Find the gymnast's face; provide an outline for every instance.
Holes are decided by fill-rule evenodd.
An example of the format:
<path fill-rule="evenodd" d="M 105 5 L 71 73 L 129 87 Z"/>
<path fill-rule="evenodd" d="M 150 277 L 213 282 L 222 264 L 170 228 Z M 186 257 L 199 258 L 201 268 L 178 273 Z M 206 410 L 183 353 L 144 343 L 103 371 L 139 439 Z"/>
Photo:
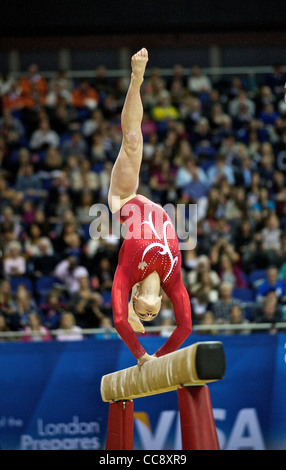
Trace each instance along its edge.
<path fill-rule="evenodd" d="M 161 302 L 162 296 L 149 296 L 137 295 L 139 296 L 133 295 L 133 304 L 134 310 L 140 320 L 145 321 L 151 321 L 156 318 L 160 310 L 161 306 Z"/>

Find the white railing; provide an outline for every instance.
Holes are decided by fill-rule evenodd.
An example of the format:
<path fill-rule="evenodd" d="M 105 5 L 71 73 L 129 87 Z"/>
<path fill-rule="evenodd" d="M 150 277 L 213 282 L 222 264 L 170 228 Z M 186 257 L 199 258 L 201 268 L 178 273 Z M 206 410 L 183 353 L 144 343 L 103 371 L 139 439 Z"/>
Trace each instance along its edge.
<path fill-rule="evenodd" d="M 251 67 L 247 66 L 233 67 L 212 67 L 202 68 L 203 73 L 211 77 L 213 76 L 244 75 L 264 75 L 273 71 L 272 66 L 255 66 Z M 66 72 L 67 77 L 75 79 L 84 78 L 91 79 L 96 77 L 96 68 L 93 70 L 71 70 Z M 106 69 L 106 76 L 109 78 L 122 78 L 130 76 L 130 69 Z M 158 67 L 162 76 L 167 77 L 173 75 L 173 68 L 162 68 Z M 54 71 L 41 71 L 42 76 L 48 79 L 54 78 L 57 73 L 55 69 Z M 186 76 L 191 75 L 191 68 L 184 68 L 184 72 Z M 21 71 L 13 74 L 17 78 L 24 75 L 26 72 Z M 151 74 L 153 66 L 149 69 L 145 71 L 147 77 Z"/>
<path fill-rule="evenodd" d="M 286 331 L 286 322 L 279 322 L 275 323 L 263 323 L 229 324 L 198 325 L 193 325 L 193 333 L 203 333 L 212 331 L 216 331 L 216 334 L 224 333 L 226 331 L 235 333 L 237 331 L 242 332 L 263 331 L 265 332 L 275 330 L 279 331 L 282 330 Z M 119 337 L 115 328 L 111 328 L 107 329 L 103 328 L 96 328 L 92 329 L 83 329 L 80 331 L 83 336 L 95 336 L 105 334 L 115 334 Z M 9 331 L 7 332 L 0 332 L 0 339 L 7 339 L 18 340 L 26 336 L 32 337 L 33 333 L 25 331 Z M 175 326 L 170 327 L 160 326 L 150 326 L 145 328 L 146 333 L 157 333 L 163 336 L 167 333 L 171 334 L 175 327 Z M 54 337 L 64 334 L 68 334 L 70 333 L 60 329 L 58 330 L 50 330 L 49 333 Z M 47 334 L 38 332 L 33 335 L 39 337 L 41 334 L 45 335 Z"/>

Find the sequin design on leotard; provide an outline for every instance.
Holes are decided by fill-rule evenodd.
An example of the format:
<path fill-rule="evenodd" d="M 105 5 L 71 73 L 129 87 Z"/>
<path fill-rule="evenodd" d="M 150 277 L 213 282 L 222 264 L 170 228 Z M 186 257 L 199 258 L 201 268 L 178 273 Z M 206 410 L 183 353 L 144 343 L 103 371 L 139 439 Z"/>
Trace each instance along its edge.
<path fill-rule="evenodd" d="M 150 243 L 144 251 L 142 255 L 141 263 L 144 263 L 144 258 L 147 252 L 155 247 L 162 249 L 158 253 L 163 256 L 167 254 L 170 259 L 170 268 L 166 276 L 162 279 L 162 283 L 164 283 L 172 272 L 173 268 L 178 262 L 178 255 L 174 258 L 172 254 L 168 243 L 167 234 L 167 226 L 172 224 L 167 219 L 163 224 L 163 232 L 164 244 L 157 242 Z M 149 212 L 149 221 L 143 221 L 142 224 L 147 224 L 151 229 L 157 239 L 161 240 L 154 226 L 152 218 L 152 212 Z"/>

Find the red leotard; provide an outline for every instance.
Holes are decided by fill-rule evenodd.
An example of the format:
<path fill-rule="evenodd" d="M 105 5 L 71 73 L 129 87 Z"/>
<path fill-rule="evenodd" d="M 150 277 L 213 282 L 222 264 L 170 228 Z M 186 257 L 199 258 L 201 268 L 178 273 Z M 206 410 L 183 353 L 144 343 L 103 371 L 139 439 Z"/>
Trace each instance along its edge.
<path fill-rule="evenodd" d="M 135 284 L 144 280 L 150 274 L 156 270 L 160 278 L 162 288 L 173 304 L 176 328 L 166 342 L 156 353 L 158 357 L 174 351 L 180 346 L 190 333 L 192 328 L 190 300 L 181 278 L 181 255 L 175 230 L 167 213 L 159 206 L 143 196 L 137 195 L 122 206 L 119 212 L 120 220 L 126 227 L 126 235 L 119 254 L 118 266 L 115 273 L 112 291 L 112 300 L 114 324 L 117 331 L 134 356 L 138 359 L 146 352 L 139 342 L 135 333 L 128 322 L 128 310 L 129 292 Z"/>

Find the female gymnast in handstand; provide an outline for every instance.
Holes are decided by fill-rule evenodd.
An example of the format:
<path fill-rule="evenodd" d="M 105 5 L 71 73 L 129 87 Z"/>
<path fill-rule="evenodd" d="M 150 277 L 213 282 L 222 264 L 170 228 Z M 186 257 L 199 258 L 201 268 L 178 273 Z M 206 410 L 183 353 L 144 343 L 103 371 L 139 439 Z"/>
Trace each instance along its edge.
<path fill-rule="evenodd" d="M 126 227 L 126 235 L 119 254 L 119 258 L 112 289 L 112 302 L 114 325 L 118 333 L 137 360 L 139 368 L 146 362 L 176 350 L 185 341 L 192 329 L 190 300 L 181 278 L 181 256 L 177 237 L 172 224 L 167 214 L 162 208 L 145 197 L 136 194 L 139 183 L 139 175 L 143 152 L 143 139 L 141 131 L 143 112 L 140 90 L 148 58 L 148 51 L 144 48 L 132 56 L 131 63 L 132 72 L 130 83 L 122 111 L 121 122 L 123 137 L 121 148 L 112 170 L 108 200 L 110 210 Z M 149 355 L 141 345 L 135 332 L 145 332 L 141 321 L 151 321 L 158 315 L 161 305 L 160 291 L 161 287 L 172 302 L 176 324 L 176 328 L 162 347 L 153 355 Z M 128 296 L 132 290 L 130 302 Z"/>

